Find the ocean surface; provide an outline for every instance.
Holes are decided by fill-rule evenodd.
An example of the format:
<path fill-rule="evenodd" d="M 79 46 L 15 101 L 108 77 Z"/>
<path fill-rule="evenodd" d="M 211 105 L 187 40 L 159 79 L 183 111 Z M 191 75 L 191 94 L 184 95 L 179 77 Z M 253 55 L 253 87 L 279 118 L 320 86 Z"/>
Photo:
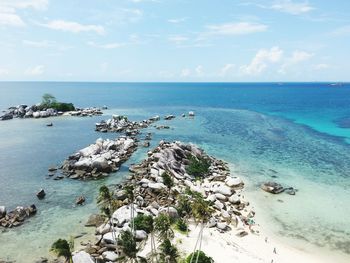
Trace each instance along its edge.
<path fill-rule="evenodd" d="M 246 182 L 248 196 L 257 213 L 257 221 L 275 237 L 292 246 L 313 253 L 323 252 L 350 260 L 350 84 L 334 86 L 328 83 L 80 83 L 41 82 L 0 82 L 0 109 L 19 104 L 34 104 L 40 101 L 43 93 L 51 93 L 60 101 L 71 102 L 80 107 L 97 106 L 109 106 L 102 117 L 60 117 L 49 119 L 16 119 L 8 121 L 0 121 L 0 205 L 4 205 L 9 209 L 34 203 L 39 213 L 17 229 L 0 230 L 0 260 L 15 260 L 19 262 L 32 262 L 42 256 L 49 257 L 49 248 L 54 240 L 94 232 L 83 226 L 91 213 L 96 212 L 96 196 L 99 185 L 119 183 L 128 173 L 128 165 L 142 160 L 146 155 L 147 149 L 141 148 L 122 166 L 120 171 L 103 180 L 84 182 L 65 179 L 60 181 L 47 179 L 47 168 L 51 165 L 59 165 L 67 156 L 92 143 L 99 137 L 115 138 L 118 134 L 101 134 L 94 131 L 94 123 L 115 114 L 123 114 L 134 120 L 141 120 L 156 115 L 174 114 L 178 116 L 191 110 L 196 111 L 196 117 L 192 119 L 178 117 L 170 122 L 160 121 L 170 126 L 171 130 L 157 130 L 151 127 L 141 132 L 150 132 L 154 134 L 151 148 L 162 139 L 197 143 L 209 153 L 230 163 L 232 173 L 241 176 Z M 271 180 L 299 189 L 295 196 L 268 194 L 259 189 L 259 183 Z M 82 193 L 87 199 L 86 206 L 74 207 L 74 199 Z M 45 200 L 39 201 L 34 194 L 42 187 L 47 193 Z M 54 122 L 54 127 L 45 127 L 47 122 Z"/>

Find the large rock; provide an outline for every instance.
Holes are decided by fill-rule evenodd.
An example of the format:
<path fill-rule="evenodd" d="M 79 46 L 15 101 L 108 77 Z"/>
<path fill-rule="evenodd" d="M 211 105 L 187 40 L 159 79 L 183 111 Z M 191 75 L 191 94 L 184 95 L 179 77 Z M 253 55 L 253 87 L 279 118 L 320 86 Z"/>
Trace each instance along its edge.
<path fill-rule="evenodd" d="M 115 222 L 116 223 L 118 227 L 122 227 L 126 222 L 130 222 L 131 218 L 131 206 L 127 205 L 124 205 L 115 211 L 112 216 L 113 222 Z M 137 212 L 135 208 L 134 209 L 134 217 L 136 217 L 138 213 Z"/>
<path fill-rule="evenodd" d="M 167 187 L 162 183 L 148 183 L 148 186 L 150 189 L 159 191 L 164 189 Z"/>
<path fill-rule="evenodd" d="M 284 187 L 280 184 L 275 182 L 266 182 L 261 185 L 261 189 L 265 191 L 270 193 L 277 194 L 282 193 L 284 191 Z"/>
<path fill-rule="evenodd" d="M 228 178 L 227 178 L 225 182 L 226 182 L 226 184 L 230 187 L 238 187 L 243 185 L 244 184 L 242 180 L 238 177 L 230 177 Z"/>
<path fill-rule="evenodd" d="M 229 197 L 228 201 L 232 204 L 239 204 L 240 203 L 240 199 L 237 195 L 233 195 Z"/>
<path fill-rule="evenodd" d="M 232 189 L 229 187 L 225 185 L 217 185 L 219 186 L 214 186 L 213 190 L 215 193 L 219 193 L 226 196 L 231 196 L 232 194 Z"/>
<path fill-rule="evenodd" d="M 117 260 L 119 256 L 118 255 L 116 252 L 112 251 L 106 251 L 102 253 L 102 256 L 105 260 L 114 262 L 115 261 Z"/>
<path fill-rule="evenodd" d="M 95 263 L 95 262 L 91 256 L 86 252 L 85 251 L 81 251 L 73 255 L 72 259 L 73 261 L 73 263 Z"/>
<path fill-rule="evenodd" d="M 139 240 L 143 240 L 147 239 L 148 235 L 147 234 L 144 230 L 136 230 L 135 233 L 135 239 L 141 241 Z"/>

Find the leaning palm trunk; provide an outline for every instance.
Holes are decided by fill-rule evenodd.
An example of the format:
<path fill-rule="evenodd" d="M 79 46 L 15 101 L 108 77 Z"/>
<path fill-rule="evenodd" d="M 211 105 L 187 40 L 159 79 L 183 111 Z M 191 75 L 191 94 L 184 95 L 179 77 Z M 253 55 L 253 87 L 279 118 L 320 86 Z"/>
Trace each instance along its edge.
<path fill-rule="evenodd" d="M 198 263 L 199 255 L 201 250 L 203 237 L 204 225 L 204 224 L 202 221 L 200 233 L 200 237 L 198 238 L 200 238 L 199 245 L 199 251 L 198 251 L 195 263 Z"/>
<path fill-rule="evenodd" d="M 198 244 L 201 238 L 204 227 L 203 228 L 202 224 L 199 232 L 198 237 L 196 241 L 194 250 L 191 257 L 190 263 L 192 263 L 195 255 L 195 253 L 197 249 Z"/>
<path fill-rule="evenodd" d="M 153 263 L 155 258 L 156 260 L 157 263 L 156 248 L 155 242 L 154 238 L 154 235 L 152 231 L 151 234 L 151 259 Z"/>

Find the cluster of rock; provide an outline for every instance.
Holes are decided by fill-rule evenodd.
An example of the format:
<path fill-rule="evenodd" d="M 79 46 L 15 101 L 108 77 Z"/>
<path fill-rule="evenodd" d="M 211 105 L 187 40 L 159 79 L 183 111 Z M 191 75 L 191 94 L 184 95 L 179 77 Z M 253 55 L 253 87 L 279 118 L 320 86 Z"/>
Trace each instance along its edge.
<path fill-rule="evenodd" d="M 100 108 L 76 108 L 75 111 L 64 112 L 58 111 L 52 108 L 42 108 L 40 104 L 29 106 L 22 104 L 21 105 L 10 107 L 5 111 L 3 111 L 3 115 L 0 116 L 0 120 L 9 120 L 15 118 L 44 118 L 58 116 L 62 115 L 79 116 L 91 116 L 104 114 L 103 113 Z"/>
<path fill-rule="evenodd" d="M 93 107 L 89 107 L 87 108 L 76 108 L 75 111 L 70 111 L 63 114 L 63 115 L 68 116 L 66 115 L 73 116 L 86 117 L 90 117 L 98 115 L 102 115 L 103 113 L 103 111 L 99 108 Z M 106 109 L 106 107 L 102 108 L 105 109 Z"/>
<path fill-rule="evenodd" d="M 72 179 L 95 179 L 106 176 L 110 173 L 118 170 L 121 164 L 127 160 L 136 149 L 137 145 L 134 139 L 122 136 L 114 140 L 106 139 L 105 141 L 101 138 L 97 139 L 95 143 L 87 147 L 68 157 L 63 163 L 61 169 L 63 174 Z"/>
<path fill-rule="evenodd" d="M 125 116 L 117 115 L 113 115 L 111 119 L 105 120 L 100 121 L 102 122 L 96 123 L 96 129 L 94 130 L 101 132 L 126 132 L 126 135 L 131 136 L 135 136 L 139 131 L 139 129 L 147 128 L 149 125 L 161 119 L 159 118 L 161 117 L 157 116 L 139 122 L 131 121 Z"/>
<path fill-rule="evenodd" d="M 161 142 L 158 147 L 148 153 L 149 157 L 143 162 L 130 168 L 137 185 L 136 191 L 136 195 L 142 197 L 142 207 L 146 207 L 144 213 L 150 213 L 156 217 L 168 204 L 167 194 L 165 190 L 166 186 L 163 184 L 161 175 L 165 172 L 169 173 L 172 177 L 175 185 L 171 190 L 174 197 L 170 209 L 176 215 L 176 200 L 175 196 L 185 193 L 186 187 L 192 191 L 201 193 L 206 200 L 210 201 L 214 210 L 213 216 L 209 221 L 208 227 L 216 227 L 222 231 L 228 230 L 230 225 L 238 226 L 242 226 L 248 217 L 252 217 L 253 213 L 246 213 L 243 211 L 249 203 L 242 200 L 241 194 L 244 184 L 240 178 L 231 176 L 229 169 L 226 163 L 205 154 L 204 151 L 191 144 L 184 144 L 180 142 L 169 143 L 165 142 Z M 186 166 L 189 162 L 189 156 L 194 156 L 201 159 L 206 159 L 210 162 L 209 173 L 201 180 L 197 180 L 186 172 Z M 153 202 L 156 194 L 157 202 Z"/>
<path fill-rule="evenodd" d="M 200 192 L 205 199 L 209 201 L 214 211 L 206 227 L 216 227 L 220 232 L 229 230 L 233 227 L 243 227 L 248 217 L 252 217 L 255 213 L 244 209 L 250 204 L 243 200 L 240 193 L 244 185 L 241 179 L 237 177 L 231 177 L 227 163 L 209 156 L 193 144 L 185 144 L 178 142 L 170 143 L 162 141 L 153 151 L 148 152 L 148 156 L 142 163 L 130 167 L 131 176 L 126 183 L 134 185 L 134 201 L 132 205 L 125 191 L 121 187 L 114 192 L 114 198 L 120 201 L 124 204 L 113 213 L 111 221 L 102 224 L 96 228 L 97 244 L 88 244 L 84 250 L 75 255 L 77 261 L 81 257 L 92 259 L 86 262 L 115 262 L 120 259 L 120 255 L 117 244 L 119 234 L 123 231 L 130 230 L 131 212 L 135 217 L 140 214 L 149 215 L 155 217 L 162 213 L 167 213 L 174 218 L 180 217 L 177 210 L 177 197 L 184 194 L 189 187 L 191 191 Z M 200 182 L 186 172 L 186 167 L 189 162 L 189 156 L 206 159 L 210 162 L 209 173 Z M 163 183 L 162 175 L 165 171 L 172 177 L 175 186 L 171 188 L 169 199 L 167 187 Z M 148 234 L 143 230 L 135 230 L 135 240 L 140 241 L 147 240 Z M 242 236 L 248 233 L 240 229 L 238 233 Z M 86 253 L 90 254 L 90 258 Z"/>
<path fill-rule="evenodd" d="M 298 189 L 296 189 L 292 187 L 284 187 L 280 184 L 275 182 L 268 181 L 270 182 L 266 182 L 262 184 L 261 184 L 260 188 L 265 191 L 274 194 L 279 194 L 283 192 L 284 192 L 290 195 L 295 195 L 297 190 Z"/>
<path fill-rule="evenodd" d="M 7 228 L 10 228 L 20 226 L 27 219 L 35 214 L 36 214 L 36 208 L 34 204 L 27 207 L 23 207 L 19 206 L 14 209 L 13 211 L 7 212 L 5 207 L 4 206 L 0 206 L 0 226 Z"/>

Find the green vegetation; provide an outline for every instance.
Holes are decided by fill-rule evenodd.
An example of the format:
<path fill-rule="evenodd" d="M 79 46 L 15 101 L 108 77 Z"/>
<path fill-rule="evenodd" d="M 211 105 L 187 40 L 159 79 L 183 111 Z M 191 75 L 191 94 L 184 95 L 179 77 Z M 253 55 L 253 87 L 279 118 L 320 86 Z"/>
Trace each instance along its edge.
<path fill-rule="evenodd" d="M 202 178 L 209 173 L 210 162 L 206 159 L 202 157 L 196 158 L 195 156 L 191 155 L 187 158 L 189 159 L 189 163 L 186 168 L 186 170 L 188 174 L 193 176 L 196 178 Z"/>
<path fill-rule="evenodd" d="M 172 221 L 169 215 L 164 213 L 160 213 L 155 219 L 155 230 L 158 232 L 159 236 L 160 239 L 163 240 L 167 239 L 173 236 L 173 230 L 171 229 Z"/>
<path fill-rule="evenodd" d="M 199 258 L 195 261 L 198 263 L 212 263 L 214 262 L 212 258 L 207 256 L 203 251 L 201 251 L 197 250 L 195 253 L 191 253 L 186 259 L 186 263 L 190 263 L 192 258 Z"/>
<path fill-rule="evenodd" d="M 52 245 L 50 251 L 54 252 L 58 257 L 64 256 L 63 257 L 65 258 L 65 262 L 72 262 L 71 246 L 69 244 L 67 240 L 63 239 L 57 239 Z"/>
<path fill-rule="evenodd" d="M 188 229 L 188 225 L 184 219 L 180 218 L 176 221 L 176 229 L 180 231 L 181 232 L 186 232 L 187 234 Z"/>
<path fill-rule="evenodd" d="M 132 259 L 136 259 L 137 247 L 136 242 L 132 233 L 130 232 L 132 231 L 122 231 L 119 237 L 118 242 L 118 243 L 122 248 L 123 253 L 128 257 Z"/>
<path fill-rule="evenodd" d="M 190 195 L 184 194 L 185 195 L 180 195 L 178 198 L 178 200 L 176 208 L 178 212 L 180 217 L 190 216 L 192 211 L 190 199 Z"/>
<path fill-rule="evenodd" d="M 161 176 L 163 180 L 164 185 L 169 189 L 174 186 L 174 182 L 172 178 L 171 177 L 168 172 L 163 172 Z"/>
<path fill-rule="evenodd" d="M 161 243 L 160 248 L 160 256 L 161 262 L 173 263 L 177 263 L 178 251 L 176 247 L 177 246 L 172 245 L 170 240 L 169 239 L 166 239 Z"/>
<path fill-rule="evenodd" d="M 58 111 L 66 112 L 67 111 L 74 111 L 75 109 L 74 105 L 71 103 L 57 102 L 56 98 L 53 95 L 46 93 L 42 96 L 42 101 L 39 107 L 41 109 L 53 108 L 54 109 Z"/>
<path fill-rule="evenodd" d="M 147 216 L 147 215 L 140 214 L 135 217 L 133 222 L 134 224 L 135 230 L 143 230 L 147 232 L 148 234 L 152 232 L 153 230 L 153 217 L 150 215 Z"/>

